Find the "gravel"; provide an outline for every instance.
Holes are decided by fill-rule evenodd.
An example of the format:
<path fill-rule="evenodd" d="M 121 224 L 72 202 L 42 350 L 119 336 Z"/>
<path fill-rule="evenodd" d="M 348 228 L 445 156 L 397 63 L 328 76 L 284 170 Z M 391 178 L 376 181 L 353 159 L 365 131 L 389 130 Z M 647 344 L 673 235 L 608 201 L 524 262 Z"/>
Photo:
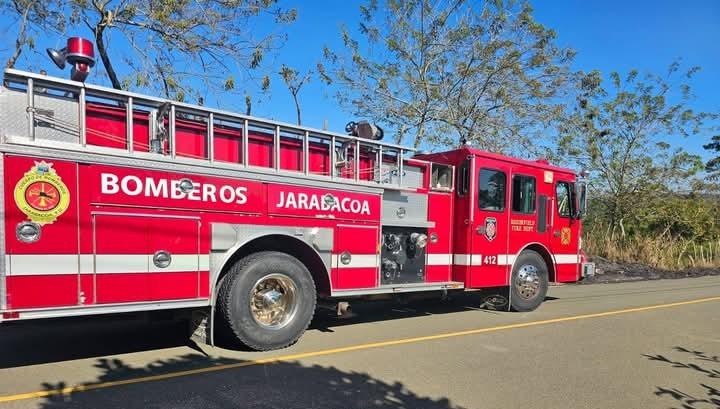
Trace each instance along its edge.
<path fill-rule="evenodd" d="M 584 278 L 580 284 L 610 283 L 647 280 L 672 279 L 720 275 L 720 267 L 696 267 L 675 271 L 662 269 L 638 263 L 626 263 L 614 262 L 604 258 L 595 256 L 589 259 L 596 264 L 596 276 Z"/>

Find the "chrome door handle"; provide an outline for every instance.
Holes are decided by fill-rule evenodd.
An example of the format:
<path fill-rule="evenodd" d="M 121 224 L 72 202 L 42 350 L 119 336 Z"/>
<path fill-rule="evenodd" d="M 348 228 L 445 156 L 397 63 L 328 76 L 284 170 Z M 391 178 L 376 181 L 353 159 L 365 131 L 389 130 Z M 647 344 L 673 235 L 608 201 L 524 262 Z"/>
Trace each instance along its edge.
<path fill-rule="evenodd" d="M 153 262 L 156 267 L 160 268 L 164 268 L 168 267 L 171 263 L 172 259 L 170 252 L 164 250 L 160 250 L 153 254 Z"/>

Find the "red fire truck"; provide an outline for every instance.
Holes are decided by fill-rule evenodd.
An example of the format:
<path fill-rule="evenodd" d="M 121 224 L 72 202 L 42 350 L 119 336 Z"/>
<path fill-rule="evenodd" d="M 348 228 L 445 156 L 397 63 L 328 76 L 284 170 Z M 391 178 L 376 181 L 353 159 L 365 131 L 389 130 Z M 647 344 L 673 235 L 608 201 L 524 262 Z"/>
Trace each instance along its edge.
<path fill-rule="evenodd" d="M 463 146 L 442 153 L 416 154 L 412 149 L 378 140 L 382 130 L 366 122 L 349 123 L 344 134 L 309 128 L 82 83 L 92 61 L 92 44 L 79 50 L 69 43 L 69 49 L 51 53 L 54 59 L 74 63 L 73 81 L 15 70 L 6 70 L 0 93 L 0 229 L 0 321 L 178 309 L 199 311 L 206 329 L 224 332 L 254 350 L 282 348 L 295 342 L 308 327 L 318 303 L 345 303 L 356 298 L 414 292 L 445 292 L 491 288 L 508 288 L 507 309 L 526 312 L 537 308 L 544 299 L 549 282 L 574 282 L 593 270 L 581 253 L 581 220 L 585 207 L 585 186 L 573 171 L 538 161 L 516 159 Z"/>

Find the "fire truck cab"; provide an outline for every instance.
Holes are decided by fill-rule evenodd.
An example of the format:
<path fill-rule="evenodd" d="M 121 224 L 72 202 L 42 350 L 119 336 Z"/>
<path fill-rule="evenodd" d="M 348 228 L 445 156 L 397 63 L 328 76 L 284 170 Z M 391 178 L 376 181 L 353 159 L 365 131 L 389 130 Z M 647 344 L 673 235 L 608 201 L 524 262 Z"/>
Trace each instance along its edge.
<path fill-rule="evenodd" d="M 296 342 L 310 323 L 317 306 L 332 303 L 341 311 L 348 301 L 361 297 L 386 297 L 401 293 L 462 291 L 489 288 L 509 289 L 505 308 L 527 312 L 541 305 L 550 282 L 572 282 L 593 271 L 581 251 L 581 219 L 585 206 L 584 185 L 573 172 L 541 161 L 526 161 L 464 147 L 441 153 L 417 154 L 413 149 L 377 140 L 382 132 L 366 122 L 350 123 L 343 134 L 299 126 L 17 70 L 5 70 L 0 97 L 0 321 L 162 310 L 195 310 L 198 330 L 210 338 L 221 332 L 255 350 L 281 348 Z M 92 60 L 88 55 L 64 51 L 75 60 L 74 79 L 84 80 Z M 54 61 L 66 55 L 55 51 Z"/>
<path fill-rule="evenodd" d="M 581 250 L 581 218 L 585 211 L 586 196 L 584 183 L 578 181 L 575 173 L 570 170 L 550 165 L 544 160 L 528 161 L 491 153 L 464 146 L 453 151 L 415 156 L 425 160 L 452 165 L 457 171 L 453 212 L 453 278 L 465 283 L 466 288 L 482 288 L 510 286 L 510 305 L 515 310 L 533 310 L 543 301 L 532 296 L 539 291 L 544 294 L 548 282 L 575 282 L 588 273 L 583 267 L 583 254 Z"/>

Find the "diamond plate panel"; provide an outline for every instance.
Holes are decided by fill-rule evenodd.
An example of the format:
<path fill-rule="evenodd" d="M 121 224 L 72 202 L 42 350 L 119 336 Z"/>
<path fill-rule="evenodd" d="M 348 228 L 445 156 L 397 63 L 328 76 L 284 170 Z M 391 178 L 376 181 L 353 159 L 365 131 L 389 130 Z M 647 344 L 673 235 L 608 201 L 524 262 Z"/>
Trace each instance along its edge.
<path fill-rule="evenodd" d="M 40 139 L 63 142 L 79 143 L 78 119 L 79 113 L 78 104 L 71 95 L 66 96 L 50 95 L 43 87 L 36 87 L 35 102 L 36 113 L 35 122 L 35 139 Z M 27 94 L 25 92 L 4 88 L 0 96 L 2 117 L 1 116 L 2 125 L 1 129 L 3 136 L 12 136 L 29 137 L 28 130 Z"/>

